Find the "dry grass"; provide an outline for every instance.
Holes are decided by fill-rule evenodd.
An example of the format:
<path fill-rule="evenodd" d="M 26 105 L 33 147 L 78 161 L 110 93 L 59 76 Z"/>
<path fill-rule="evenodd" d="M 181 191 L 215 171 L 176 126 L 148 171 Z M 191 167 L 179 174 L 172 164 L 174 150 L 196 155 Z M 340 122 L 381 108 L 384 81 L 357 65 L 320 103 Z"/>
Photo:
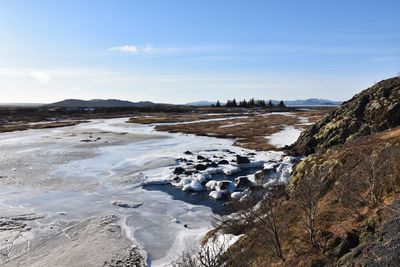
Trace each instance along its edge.
<path fill-rule="evenodd" d="M 311 123 L 321 118 L 328 113 L 331 109 L 320 109 L 316 110 L 293 112 L 293 116 L 288 116 L 283 114 L 273 113 L 234 113 L 228 114 L 224 113 L 211 115 L 207 114 L 153 114 L 151 117 L 147 116 L 131 118 L 130 122 L 147 124 L 158 123 L 155 129 L 160 131 L 177 132 L 202 136 L 209 136 L 223 138 L 235 139 L 235 145 L 249 149 L 260 150 L 274 150 L 278 149 L 269 143 L 266 137 L 282 130 L 287 125 L 292 125 L 299 129 L 303 129 L 308 126 L 301 123 L 300 118 L 304 117 L 308 118 Z M 226 118 L 226 120 L 202 122 L 194 122 L 199 120 L 213 119 L 216 118 Z M 163 123 L 178 123 L 174 125 L 162 125 Z M 180 122 L 193 122 L 189 124 L 183 124 Z M 243 118 L 228 119 L 232 117 L 241 117 Z"/>
<path fill-rule="evenodd" d="M 86 122 L 88 121 L 79 120 L 76 120 L 72 121 L 67 121 L 47 122 L 31 124 L 24 122 L 22 122 L 10 124 L 0 126 L 0 133 L 17 131 L 21 131 L 31 129 L 38 129 L 53 128 L 62 127 L 73 126 L 82 123 Z"/>
<path fill-rule="evenodd" d="M 400 128 L 398 128 L 377 134 L 360 138 L 332 148 L 322 155 L 315 155 L 302 164 L 296 166 L 297 183 L 301 183 L 302 177 L 306 177 L 310 170 L 327 164 L 332 167 L 328 170 L 321 168 L 321 176 L 327 177 L 325 193 L 318 203 L 318 207 L 316 224 L 317 230 L 317 240 L 320 246 L 316 248 L 310 245 L 307 233 L 301 219 L 301 211 L 296 204 L 293 193 L 289 191 L 289 197 L 283 197 L 279 199 L 281 212 L 285 215 L 284 220 L 278 223 L 283 224 L 282 241 L 282 247 L 285 261 L 280 261 L 271 255 L 269 249 L 258 242 L 256 237 L 262 235 L 261 230 L 256 228 L 250 230 L 240 242 L 234 245 L 235 250 L 250 250 L 253 256 L 248 266 L 311 266 L 317 262 L 324 262 L 324 266 L 336 266 L 337 259 L 333 251 L 335 247 L 331 245 L 334 239 L 343 235 L 355 229 L 360 232 L 360 242 L 363 242 L 362 237 L 367 225 L 374 223 L 377 230 L 387 220 L 392 202 L 399 198 L 400 188 Z M 356 150 L 363 150 L 367 155 L 377 153 L 382 156 L 377 158 L 378 164 L 383 165 L 389 163 L 390 170 L 388 175 L 393 175 L 392 179 L 387 182 L 389 186 L 379 204 L 372 207 L 365 205 L 358 205 L 355 210 L 343 201 L 344 196 L 340 185 L 345 179 L 364 180 L 365 176 L 349 175 L 354 164 Z M 383 155 L 395 155 L 394 159 L 388 159 Z M 361 188 L 350 188 L 350 191 L 356 191 Z M 383 172 L 381 178 L 385 181 Z"/>

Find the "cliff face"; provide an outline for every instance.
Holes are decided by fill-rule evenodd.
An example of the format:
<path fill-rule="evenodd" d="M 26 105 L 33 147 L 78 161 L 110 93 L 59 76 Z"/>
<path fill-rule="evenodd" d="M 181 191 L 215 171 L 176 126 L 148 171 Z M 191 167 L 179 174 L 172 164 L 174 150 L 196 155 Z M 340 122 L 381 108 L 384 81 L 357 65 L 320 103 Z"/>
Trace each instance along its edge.
<path fill-rule="evenodd" d="M 296 142 L 292 146 L 293 151 L 298 154 L 308 155 L 345 142 L 363 136 L 379 132 L 396 127 L 400 125 L 400 76 L 382 81 L 356 95 L 348 101 L 344 102 L 342 106 L 325 117 L 304 131 Z"/>

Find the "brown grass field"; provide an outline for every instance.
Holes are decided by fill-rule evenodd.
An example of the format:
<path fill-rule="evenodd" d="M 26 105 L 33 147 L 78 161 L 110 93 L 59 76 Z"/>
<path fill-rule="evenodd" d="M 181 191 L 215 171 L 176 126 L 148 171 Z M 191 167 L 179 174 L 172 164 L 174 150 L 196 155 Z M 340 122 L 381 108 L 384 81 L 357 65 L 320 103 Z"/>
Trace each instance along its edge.
<path fill-rule="evenodd" d="M 245 148 L 257 150 L 277 150 L 274 146 L 269 143 L 266 137 L 282 130 L 286 126 L 291 125 L 299 129 L 303 129 L 309 126 L 303 123 L 306 117 L 309 123 L 313 123 L 321 118 L 333 109 L 325 108 L 327 109 L 316 109 L 312 110 L 291 112 L 289 116 L 287 113 L 270 113 L 261 111 L 248 113 L 220 113 L 206 114 L 202 113 L 182 114 L 171 114 L 159 113 L 148 116 L 139 116 L 131 118 L 130 122 L 134 123 L 151 124 L 156 124 L 155 129 L 161 131 L 176 132 L 188 134 L 193 134 L 201 136 L 210 136 L 214 137 L 235 139 L 235 145 Z M 207 121 L 203 122 L 199 120 L 220 119 L 222 120 Z M 176 123 L 171 125 L 170 123 Z"/>

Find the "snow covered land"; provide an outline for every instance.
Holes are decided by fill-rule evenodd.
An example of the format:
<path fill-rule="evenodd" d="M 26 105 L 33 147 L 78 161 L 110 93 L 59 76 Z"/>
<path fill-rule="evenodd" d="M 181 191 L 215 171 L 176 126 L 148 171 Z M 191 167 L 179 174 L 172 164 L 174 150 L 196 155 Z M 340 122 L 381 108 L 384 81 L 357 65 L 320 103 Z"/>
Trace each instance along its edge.
<path fill-rule="evenodd" d="M 227 196 L 237 200 L 247 195 L 246 179 L 236 177 L 243 171 L 247 171 L 249 183 L 286 182 L 289 176 L 294 160 L 288 157 L 284 158 L 281 152 L 255 152 L 232 146 L 233 140 L 153 131 L 153 126 L 125 123 L 126 117 L 117 119 L 95 120 L 91 122 L 65 128 L 32 130 L 0 134 L 0 210 L 2 227 L 0 233 L 0 264 L 9 265 L 50 263 L 56 266 L 83 266 L 101 264 L 135 247 L 135 252 L 144 257 L 151 266 L 163 266 L 168 264 L 184 246 L 187 241 L 200 240 L 211 227 L 212 208 L 205 205 L 195 205 L 160 190 L 147 190 L 145 185 L 160 185 L 165 184 L 186 192 L 202 191 L 217 199 Z M 292 139 L 276 135 L 269 140 L 282 145 L 289 144 Z M 85 258 L 98 251 L 103 251 L 99 256 L 89 260 Z M 90 237 L 94 238 L 89 245 L 77 247 Z M 271 179 L 262 180 L 272 173 Z M 269 167 L 271 172 L 263 173 Z"/>

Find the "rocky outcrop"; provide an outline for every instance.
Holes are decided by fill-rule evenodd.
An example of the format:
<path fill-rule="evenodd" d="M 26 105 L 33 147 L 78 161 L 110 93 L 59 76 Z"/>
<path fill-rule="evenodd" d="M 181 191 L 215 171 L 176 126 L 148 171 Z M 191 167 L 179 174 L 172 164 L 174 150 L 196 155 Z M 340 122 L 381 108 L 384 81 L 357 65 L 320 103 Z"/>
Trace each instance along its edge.
<path fill-rule="evenodd" d="M 400 243 L 400 217 L 397 216 L 390 219 L 383 225 L 381 231 L 371 236 L 362 244 L 354 249 L 349 253 L 343 256 L 338 262 L 338 266 L 400 266 L 400 255 L 399 251 Z"/>
<path fill-rule="evenodd" d="M 338 144 L 342 144 L 349 140 L 359 137 L 379 132 L 396 127 L 400 125 L 400 76 L 382 81 L 356 95 L 348 101 L 343 103 L 343 105 L 304 131 L 299 138 L 291 147 L 294 153 L 308 155 L 333 146 Z"/>

